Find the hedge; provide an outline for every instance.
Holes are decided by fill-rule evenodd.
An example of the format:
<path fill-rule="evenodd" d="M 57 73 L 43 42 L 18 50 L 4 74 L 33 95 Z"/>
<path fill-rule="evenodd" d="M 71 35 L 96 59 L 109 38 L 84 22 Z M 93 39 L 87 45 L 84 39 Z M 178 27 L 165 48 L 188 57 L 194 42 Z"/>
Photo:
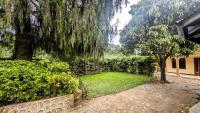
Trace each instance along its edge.
<path fill-rule="evenodd" d="M 73 62 L 73 64 L 71 64 L 73 70 L 76 74 L 80 76 L 93 73 L 108 72 L 110 71 L 125 72 L 136 74 L 140 74 L 147 75 L 151 76 L 153 73 L 155 69 L 156 65 L 155 60 L 153 57 L 143 56 L 133 56 L 131 57 L 122 57 L 109 59 L 95 60 L 78 60 Z"/>
<path fill-rule="evenodd" d="M 106 59 L 104 60 L 102 65 L 104 71 L 109 71 L 126 72 L 130 73 L 139 74 L 147 75 L 151 76 L 155 70 L 156 65 L 155 60 L 153 57 L 140 56 L 134 57 L 125 57 L 113 59 Z"/>
<path fill-rule="evenodd" d="M 70 94 L 73 93 L 78 90 L 79 82 L 77 79 L 73 78 L 73 77 L 69 69 L 69 65 L 67 63 L 61 62 L 56 62 L 48 63 L 48 65 L 44 65 L 38 62 L 32 62 L 26 61 L 19 60 L 15 61 L 0 61 L 0 84 L 1 82 L 0 89 L 0 105 L 5 105 L 15 103 L 25 102 L 39 99 L 52 97 L 60 95 Z"/>
<path fill-rule="evenodd" d="M 70 66 L 72 71 L 78 76 L 83 76 L 89 74 L 94 74 L 102 72 L 102 68 L 101 68 L 102 66 L 100 61 L 98 60 L 88 60 L 81 59 L 71 62 Z"/>

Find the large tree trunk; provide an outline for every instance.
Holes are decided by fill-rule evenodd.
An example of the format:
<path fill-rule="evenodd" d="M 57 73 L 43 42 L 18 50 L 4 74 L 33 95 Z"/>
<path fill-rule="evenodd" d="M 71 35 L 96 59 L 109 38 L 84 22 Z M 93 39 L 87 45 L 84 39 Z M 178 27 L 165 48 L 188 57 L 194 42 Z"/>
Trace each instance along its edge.
<path fill-rule="evenodd" d="M 15 49 L 14 57 L 15 59 L 26 60 L 31 60 L 33 55 L 34 50 L 33 45 L 33 37 L 28 33 L 24 33 L 21 35 L 16 36 Z"/>
<path fill-rule="evenodd" d="M 166 83 L 166 61 L 162 61 L 160 62 L 161 76 L 161 82 Z"/>
<path fill-rule="evenodd" d="M 31 17 L 31 13 L 29 3 L 31 3 L 27 0 L 20 0 L 20 2 L 14 6 L 14 24 L 16 40 L 15 43 L 15 48 L 14 57 L 15 59 L 26 60 L 31 60 L 32 58 L 34 49 L 33 46 L 34 39 L 32 26 Z"/>

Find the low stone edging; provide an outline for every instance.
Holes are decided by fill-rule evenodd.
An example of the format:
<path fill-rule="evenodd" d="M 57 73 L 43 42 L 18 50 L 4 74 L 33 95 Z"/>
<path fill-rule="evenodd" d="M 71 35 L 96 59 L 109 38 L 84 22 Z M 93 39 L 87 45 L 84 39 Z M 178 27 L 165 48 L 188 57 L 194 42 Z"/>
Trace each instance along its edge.
<path fill-rule="evenodd" d="M 81 97 L 81 93 L 76 93 L 74 94 L 63 96 L 47 99 L 44 99 L 36 101 L 28 102 L 24 103 L 16 104 L 0 107 L 0 113 L 61 113 L 59 112 L 64 111 L 72 107 L 80 101 Z"/>
<path fill-rule="evenodd" d="M 200 102 L 198 103 L 191 108 L 190 107 L 190 112 L 188 113 L 200 113 Z"/>

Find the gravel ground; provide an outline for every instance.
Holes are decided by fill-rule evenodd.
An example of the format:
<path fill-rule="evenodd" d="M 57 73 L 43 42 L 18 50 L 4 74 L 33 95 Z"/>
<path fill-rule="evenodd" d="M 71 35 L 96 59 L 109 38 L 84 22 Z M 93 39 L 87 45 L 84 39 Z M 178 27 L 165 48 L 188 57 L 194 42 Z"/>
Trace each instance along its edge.
<path fill-rule="evenodd" d="M 81 103 L 76 107 L 67 111 L 62 112 L 65 113 L 188 113 L 188 109 L 199 101 L 200 93 L 200 80 L 195 79 L 191 79 L 176 77 L 168 76 L 167 78 L 170 83 L 168 84 L 153 83 L 149 84 L 142 85 L 129 90 L 114 94 L 99 97 L 84 101 Z"/>

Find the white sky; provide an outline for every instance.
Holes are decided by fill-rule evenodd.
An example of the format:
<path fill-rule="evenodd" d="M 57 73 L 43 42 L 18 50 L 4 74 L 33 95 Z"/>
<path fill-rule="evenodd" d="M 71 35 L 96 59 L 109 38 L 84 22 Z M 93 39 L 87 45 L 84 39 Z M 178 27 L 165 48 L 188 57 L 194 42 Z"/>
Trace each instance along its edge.
<path fill-rule="evenodd" d="M 131 19 L 132 17 L 129 13 L 130 9 L 131 11 L 131 6 L 138 3 L 140 0 L 128 0 L 129 2 L 129 3 L 126 7 L 124 4 L 122 11 L 116 14 L 115 15 L 112 21 L 111 20 L 111 25 L 115 25 L 113 24 L 118 23 L 118 28 L 119 32 L 118 30 L 118 35 L 114 37 L 113 41 L 111 42 L 114 44 L 118 45 L 120 44 L 119 40 L 120 38 L 119 33 L 120 35 L 120 30 L 123 30 L 124 28 L 128 23 Z"/>

